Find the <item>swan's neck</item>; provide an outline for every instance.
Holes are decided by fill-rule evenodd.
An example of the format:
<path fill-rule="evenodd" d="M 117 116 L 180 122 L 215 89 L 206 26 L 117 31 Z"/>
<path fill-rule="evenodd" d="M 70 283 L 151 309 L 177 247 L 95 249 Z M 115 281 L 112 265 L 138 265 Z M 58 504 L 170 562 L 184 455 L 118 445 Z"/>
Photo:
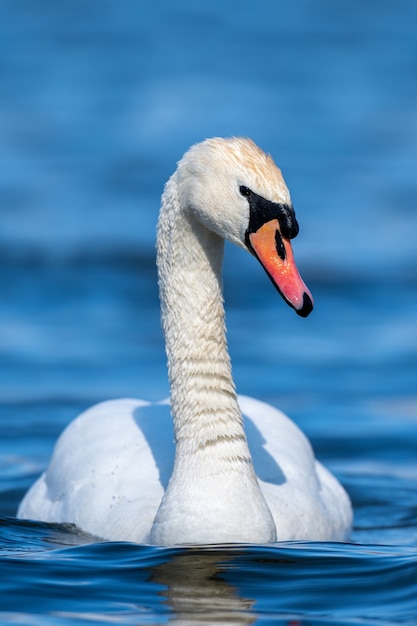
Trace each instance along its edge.
<path fill-rule="evenodd" d="M 267 516 L 267 541 L 275 534 L 275 527 L 261 492 L 254 472 L 232 377 L 230 359 L 226 343 L 221 275 L 224 243 L 220 237 L 206 229 L 179 202 L 175 177 L 170 180 L 165 191 L 158 227 L 158 265 L 162 320 L 165 336 L 176 447 L 174 471 L 154 525 L 153 539 L 159 543 L 182 543 L 174 531 L 174 541 L 166 529 L 171 525 L 172 508 L 183 510 L 189 527 L 194 514 L 191 509 L 196 508 L 195 526 L 206 526 L 215 511 L 216 524 L 224 525 L 224 516 L 233 518 L 233 526 L 241 527 L 241 511 L 233 510 L 235 498 L 251 500 L 249 516 Z M 232 540 L 220 533 L 218 541 Z M 193 541 L 189 533 L 185 541 Z M 162 529 L 159 538 L 156 528 Z M 194 541 L 201 542 L 201 537 L 196 537 Z"/>
<path fill-rule="evenodd" d="M 223 253 L 223 240 L 196 224 L 191 229 L 189 224 L 178 224 L 180 232 L 176 233 L 171 230 L 170 235 L 177 243 L 168 261 L 159 261 L 162 320 L 165 336 L 171 394 L 171 404 L 177 452 L 195 453 L 220 443 L 222 438 L 227 438 L 239 447 L 242 454 L 248 456 L 241 416 L 231 372 L 231 366 L 226 342 L 220 271 Z"/>

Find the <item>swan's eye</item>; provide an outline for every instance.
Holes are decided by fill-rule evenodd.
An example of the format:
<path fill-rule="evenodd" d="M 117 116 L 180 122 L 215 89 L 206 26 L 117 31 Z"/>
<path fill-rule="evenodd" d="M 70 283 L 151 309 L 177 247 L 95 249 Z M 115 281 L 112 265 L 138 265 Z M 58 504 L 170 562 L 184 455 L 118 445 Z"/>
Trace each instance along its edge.
<path fill-rule="evenodd" d="M 250 196 L 252 192 L 251 191 L 248 187 L 241 185 L 239 188 L 239 190 L 242 196 L 247 197 L 249 197 Z"/>

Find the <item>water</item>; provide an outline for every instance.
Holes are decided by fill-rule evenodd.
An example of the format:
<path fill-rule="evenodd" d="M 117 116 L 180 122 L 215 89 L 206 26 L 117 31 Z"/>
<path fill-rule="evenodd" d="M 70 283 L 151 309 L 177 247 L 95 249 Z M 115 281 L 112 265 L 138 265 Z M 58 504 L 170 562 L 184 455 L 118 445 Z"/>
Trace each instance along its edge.
<path fill-rule="evenodd" d="M 16 603 L 19 609 L 13 615 L 13 623 L 49 624 L 92 623 L 150 624 L 170 622 L 176 624 L 238 624 L 267 623 L 292 625 L 305 624 L 352 624 L 415 623 L 416 572 L 415 551 L 410 548 L 291 543 L 280 546 L 158 549 L 121 543 L 102 543 L 50 550 L 54 543 L 66 541 L 60 530 L 39 525 L 16 533 L 21 541 L 29 541 L 32 552 L 24 554 L 7 555 L 3 558 L 12 580 L 4 585 L 6 592 L 0 600 L 0 606 L 6 620 L 12 604 Z M 357 618 L 358 612 L 366 617 L 362 621 Z"/>
<path fill-rule="evenodd" d="M 19 624 L 163 623 L 198 624 L 415 624 L 417 620 L 417 402 L 416 241 L 417 93 L 417 5 L 412 2 L 274 2 L 206 4 L 157 1 L 148 6 L 128 0 L 117 3 L 89 0 L 60 4 L 5 0 L 0 7 L 1 140 L 0 145 L 0 427 L 0 622 Z M 74 529 L 15 520 L 14 515 L 23 493 L 45 466 L 56 438 L 68 421 L 94 402 L 127 395 L 157 400 L 168 395 L 154 265 L 154 232 L 161 188 L 187 146 L 207 136 L 249 135 L 276 158 L 290 186 L 302 233 L 293 244 L 300 269 L 316 300 L 316 311 L 306 320 L 299 319 L 279 299 L 260 268 L 242 251 L 227 248 L 225 270 L 228 334 L 238 390 L 281 407 L 305 430 L 319 458 L 343 481 L 354 503 L 355 523 L 350 544 L 285 543 L 269 546 L 227 546 L 176 549 L 98 542 Z"/>

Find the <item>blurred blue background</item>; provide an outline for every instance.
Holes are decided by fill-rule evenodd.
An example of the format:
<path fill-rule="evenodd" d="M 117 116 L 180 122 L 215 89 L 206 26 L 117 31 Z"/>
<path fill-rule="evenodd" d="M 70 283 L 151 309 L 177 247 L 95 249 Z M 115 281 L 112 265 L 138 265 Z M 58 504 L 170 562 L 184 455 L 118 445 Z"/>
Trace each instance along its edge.
<path fill-rule="evenodd" d="M 1 168 L 2 250 L 15 255 L 35 251 L 42 255 L 69 256 L 130 248 L 146 251 L 152 246 L 159 194 L 176 161 L 191 144 L 209 136 L 248 135 L 274 156 L 286 175 L 303 228 L 297 254 L 316 267 L 369 276 L 412 274 L 416 258 L 415 168 L 417 139 L 416 108 L 416 9 L 412 1 L 379 2 L 377 11 L 373 2 L 276 2 L 262 0 L 256 4 L 228 0 L 225 4 L 157 1 L 145 4 L 127 0 L 83 0 L 61 3 L 4 0 L 1 5 Z"/>
<path fill-rule="evenodd" d="M 0 515 L 13 516 L 24 491 L 45 466 L 58 433 L 79 411 L 97 401 L 120 396 L 160 399 L 168 394 L 156 281 L 154 238 L 161 191 L 177 161 L 191 144 L 210 136 L 248 135 L 274 157 L 290 188 L 302 232 L 293 244 L 298 265 L 316 300 L 316 310 L 307 320 L 299 319 L 279 298 L 261 269 L 245 252 L 226 246 L 225 291 L 229 342 L 238 390 L 281 407 L 307 432 L 318 455 L 346 485 L 355 505 L 354 542 L 414 544 L 417 538 L 417 390 L 417 245 L 417 4 L 411 0 L 288 2 L 270 0 L 199 3 L 189 1 L 75 0 L 68 2 L 2 0 L 0 10 Z"/>

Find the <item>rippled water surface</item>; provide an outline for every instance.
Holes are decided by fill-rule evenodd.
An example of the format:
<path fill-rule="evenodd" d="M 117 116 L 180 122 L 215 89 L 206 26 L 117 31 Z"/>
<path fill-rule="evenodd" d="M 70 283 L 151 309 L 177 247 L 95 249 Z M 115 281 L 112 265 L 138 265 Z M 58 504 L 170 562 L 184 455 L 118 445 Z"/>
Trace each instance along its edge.
<path fill-rule="evenodd" d="M 58 3 L 5 0 L 0 6 L 0 293 L 0 623 L 27 624 L 117 623 L 240 624 L 417 624 L 417 211 L 417 5 L 413 2 L 277 2 L 197 4 L 186 1 L 152 3 L 93 1 Z M 229 343 L 238 390 L 281 407 L 307 432 L 317 455 L 342 481 L 354 502 L 355 523 L 350 543 L 343 544 L 279 543 L 275 545 L 163 548 L 98 541 L 71 528 L 14 519 L 22 494 L 45 467 L 57 436 L 71 419 L 91 404 L 108 398 L 132 396 L 156 401 L 168 395 L 156 282 L 154 236 L 160 193 L 176 162 L 191 143 L 213 135 L 248 135 L 274 156 L 290 187 L 302 232 L 293 244 L 299 267 L 315 298 L 316 309 L 308 319 L 299 319 L 278 297 L 260 268 L 242 251 L 226 247 L 225 292 Z"/>

